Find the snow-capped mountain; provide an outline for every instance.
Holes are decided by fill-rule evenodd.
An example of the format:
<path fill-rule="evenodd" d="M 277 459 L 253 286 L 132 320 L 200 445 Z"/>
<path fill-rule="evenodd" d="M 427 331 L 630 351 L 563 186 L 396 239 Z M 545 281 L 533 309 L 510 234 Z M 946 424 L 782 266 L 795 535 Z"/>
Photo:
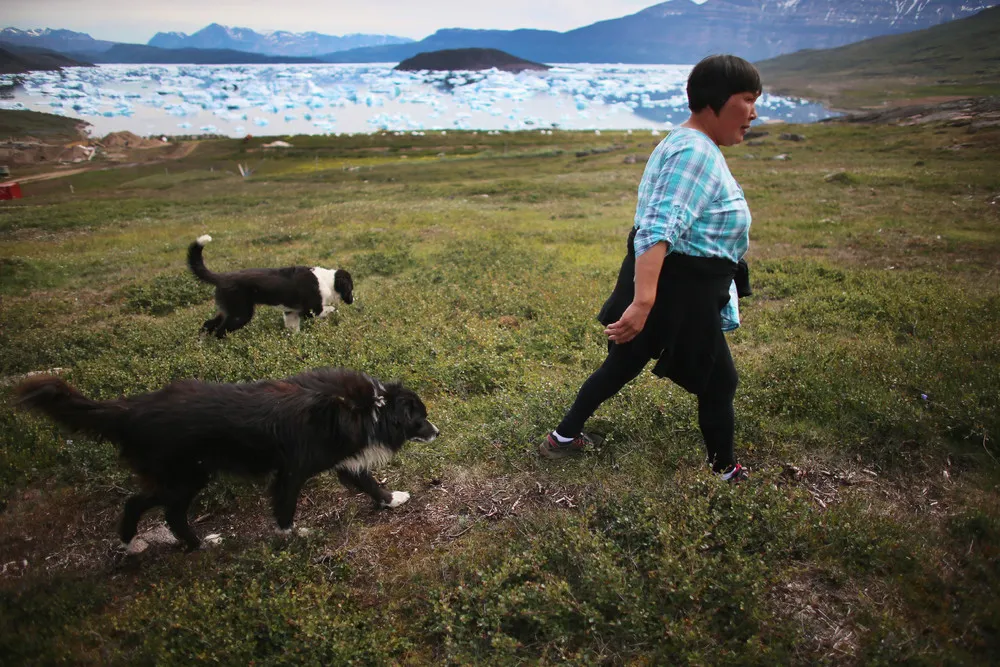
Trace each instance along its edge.
<path fill-rule="evenodd" d="M 297 56 L 313 56 L 360 47 L 410 43 L 414 40 L 388 35 L 352 34 L 341 36 L 327 35 L 315 32 L 296 33 L 287 31 L 272 31 L 260 33 L 248 28 L 229 27 L 214 23 L 190 35 L 178 32 L 158 33 L 147 43 L 151 46 L 171 48 L 230 49 L 270 55 Z"/>
<path fill-rule="evenodd" d="M 60 29 L 40 29 L 22 30 L 10 27 L 0 30 L 0 42 L 49 49 L 60 52 L 102 52 L 110 48 L 115 42 L 93 39 L 89 34 Z"/>
<path fill-rule="evenodd" d="M 534 30 L 487 30 L 443 29 L 414 44 L 365 48 L 331 54 L 323 59 L 338 62 L 381 62 L 402 60 L 423 51 L 476 47 L 501 49 L 523 58 L 541 62 L 644 63 L 692 63 L 711 53 L 734 53 L 754 61 L 800 50 L 836 47 L 876 36 L 909 32 L 969 16 L 999 3 L 995 0 L 708 0 L 701 5 L 689 0 L 668 0 L 631 15 L 604 21 L 565 32 Z"/>

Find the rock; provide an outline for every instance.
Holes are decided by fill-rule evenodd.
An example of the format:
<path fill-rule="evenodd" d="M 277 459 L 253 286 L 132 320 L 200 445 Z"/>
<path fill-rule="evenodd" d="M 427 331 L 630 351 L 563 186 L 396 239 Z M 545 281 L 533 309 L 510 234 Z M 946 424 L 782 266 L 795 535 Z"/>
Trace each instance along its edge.
<path fill-rule="evenodd" d="M 785 153 L 774 156 L 770 159 L 774 160 L 783 161 L 789 160 L 791 159 L 789 154 L 784 154 Z"/>
<path fill-rule="evenodd" d="M 759 138 L 769 136 L 769 132 L 765 131 L 749 130 L 744 136 L 744 140 L 750 140 Z"/>
<path fill-rule="evenodd" d="M 636 156 L 632 155 L 631 155 L 624 157 L 623 162 L 625 164 L 636 164 L 637 160 Z"/>
<path fill-rule="evenodd" d="M 828 183 L 833 183 L 845 185 L 852 185 L 858 182 L 856 178 L 845 171 L 837 171 L 824 176 L 824 181 Z"/>
<path fill-rule="evenodd" d="M 766 142 L 761 140 L 751 140 L 745 142 L 746 147 L 747 146 L 758 146 L 766 144 Z"/>
<path fill-rule="evenodd" d="M 784 140 L 798 142 L 804 141 L 806 138 L 804 135 L 792 133 L 782 133 L 779 135 L 779 139 Z"/>

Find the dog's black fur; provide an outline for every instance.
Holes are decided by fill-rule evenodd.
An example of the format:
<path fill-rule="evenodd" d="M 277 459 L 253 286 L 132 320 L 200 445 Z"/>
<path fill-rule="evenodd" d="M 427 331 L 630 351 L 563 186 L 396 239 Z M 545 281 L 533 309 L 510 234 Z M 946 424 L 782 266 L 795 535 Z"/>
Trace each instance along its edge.
<path fill-rule="evenodd" d="M 255 305 L 269 305 L 284 308 L 286 327 L 298 330 L 299 319 L 325 315 L 333 310 L 333 302 L 338 295 L 345 304 L 353 304 L 353 278 L 345 269 L 330 270 L 317 267 L 294 266 L 275 269 L 249 269 L 227 273 L 216 273 L 209 270 L 203 261 L 203 246 L 212 240 L 210 236 L 204 235 L 188 247 L 187 261 L 191 272 L 200 280 L 215 286 L 215 298 L 219 313 L 203 324 L 202 331 L 219 338 L 246 325 L 253 317 Z"/>
<path fill-rule="evenodd" d="M 439 430 L 427 420 L 427 410 L 418 395 L 397 383 L 384 385 L 364 373 L 340 369 L 319 369 L 283 379 L 241 384 L 217 384 L 191 380 L 177 381 L 155 392 L 105 401 L 91 400 L 56 376 L 35 376 L 16 387 L 20 405 L 43 413 L 60 424 L 116 443 L 121 456 L 142 482 L 143 491 L 126 500 L 118 534 L 126 545 L 135 537 L 140 516 L 151 508 L 163 505 L 168 528 L 192 550 L 201 543 L 187 522 L 187 511 L 193 499 L 218 471 L 257 476 L 274 472 L 271 490 L 274 516 L 280 529 L 291 530 L 299 492 L 306 480 L 323 471 L 335 468 L 342 483 L 365 492 L 379 505 L 395 507 L 409 499 L 408 493 L 387 491 L 370 475 L 370 465 L 390 459 L 407 440 L 432 441 Z"/>

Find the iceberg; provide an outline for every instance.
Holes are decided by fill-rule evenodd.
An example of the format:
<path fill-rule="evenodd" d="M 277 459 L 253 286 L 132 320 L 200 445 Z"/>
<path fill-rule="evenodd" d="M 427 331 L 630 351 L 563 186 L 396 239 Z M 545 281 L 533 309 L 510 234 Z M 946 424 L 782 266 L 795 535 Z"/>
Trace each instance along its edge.
<path fill-rule="evenodd" d="M 232 136 L 243 136 L 248 122 L 261 129 L 278 122 L 283 132 L 328 133 L 336 120 L 321 112 L 328 107 L 342 110 L 341 132 L 480 130 L 494 132 L 553 127 L 592 131 L 609 129 L 663 131 L 684 120 L 688 113 L 684 88 L 690 65 L 557 65 L 545 72 L 395 72 L 389 64 L 345 65 L 105 65 L 54 72 L 31 72 L 16 79 L 22 84 L 2 104 L 4 108 L 23 108 L 88 118 L 97 134 L 126 129 L 142 134 L 168 135 L 197 127 Z M 833 115 L 820 105 L 767 93 L 758 102 L 761 115 L 807 122 Z M 0 75 L 0 83 L 14 80 L 8 75 Z"/>

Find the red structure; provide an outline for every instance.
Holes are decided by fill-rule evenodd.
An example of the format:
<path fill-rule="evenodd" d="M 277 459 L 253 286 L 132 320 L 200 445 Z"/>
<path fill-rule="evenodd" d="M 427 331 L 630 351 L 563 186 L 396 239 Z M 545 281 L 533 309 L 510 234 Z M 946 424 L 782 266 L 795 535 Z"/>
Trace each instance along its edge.
<path fill-rule="evenodd" d="M 21 188 L 18 182 L 8 182 L 6 183 L 0 183 L 0 200 L 9 200 L 22 198 Z"/>

